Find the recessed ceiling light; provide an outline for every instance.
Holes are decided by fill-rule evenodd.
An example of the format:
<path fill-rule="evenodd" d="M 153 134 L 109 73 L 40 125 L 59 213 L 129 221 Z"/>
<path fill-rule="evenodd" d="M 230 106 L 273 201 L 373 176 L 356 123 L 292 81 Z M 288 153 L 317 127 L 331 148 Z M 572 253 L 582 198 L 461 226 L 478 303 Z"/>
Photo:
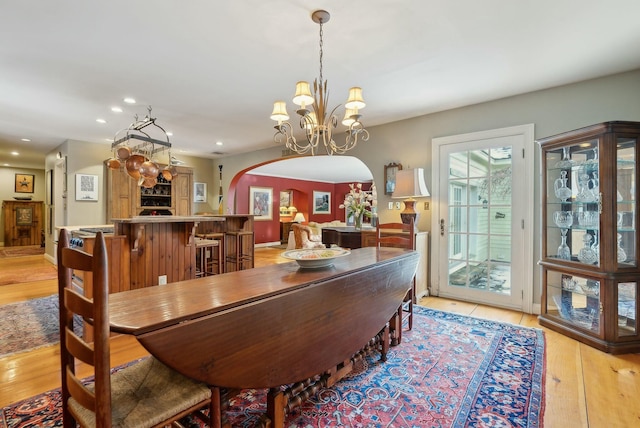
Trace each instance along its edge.
<path fill-rule="evenodd" d="M 115 106 L 113 107 L 111 107 L 111 111 L 117 113 L 122 113 L 123 111 L 121 107 Z"/>
<path fill-rule="evenodd" d="M 26 142 L 30 142 L 31 140 L 27 138 L 22 138 L 21 141 Z"/>
<path fill-rule="evenodd" d="M 11 154 L 11 155 L 18 156 L 19 154 L 20 153 L 16 151 L 12 151 Z"/>
<path fill-rule="evenodd" d="M 219 141 L 217 141 L 216 144 L 218 146 L 222 146 L 223 144 L 223 142 Z"/>
<path fill-rule="evenodd" d="M 11 165 L 7 163 L 4 163 L 3 166 L 7 166 L 7 167 Z"/>
<path fill-rule="evenodd" d="M 107 121 L 101 118 L 97 118 L 99 119 L 96 119 L 96 122 L 103 124 L 106 124 L 107 122 Z"/>
<path fill-rule="evenodd" d="M 133 98 L 127 97 L 128 98 L 124 98 L 123 101 L 128 104 L 135 104 L 136 102 L 137 101 Z"/>

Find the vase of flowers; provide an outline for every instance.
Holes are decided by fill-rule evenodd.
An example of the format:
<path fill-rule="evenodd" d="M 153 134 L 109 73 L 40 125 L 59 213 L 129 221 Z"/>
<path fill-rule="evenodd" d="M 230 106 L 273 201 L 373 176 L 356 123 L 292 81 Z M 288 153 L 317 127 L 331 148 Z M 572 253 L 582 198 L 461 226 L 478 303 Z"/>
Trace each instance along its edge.
<path fill-rule="evenodd" d="M 346 209 L 347 218 L 352 215 L 353 215 L 355 223 L 355 228 L 359 231 L 362 227 L 362 221 L 365 216 L 370 217 L 372 212 L 368 209 L 372 206 L 373 195 L 362 190 L 362 183 L 356 184 L 349 184 L 350 189 L 349 193 L 345 196 L 344 202 L 339 207 L 342 209 Z"/>

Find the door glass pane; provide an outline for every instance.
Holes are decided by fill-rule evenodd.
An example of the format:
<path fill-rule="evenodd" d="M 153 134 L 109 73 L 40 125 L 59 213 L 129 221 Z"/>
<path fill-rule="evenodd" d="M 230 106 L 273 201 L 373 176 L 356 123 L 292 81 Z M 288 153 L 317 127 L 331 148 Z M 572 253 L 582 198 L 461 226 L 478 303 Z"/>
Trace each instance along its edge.
<path fill-rule="evenodd" d="M 492 149 L 487 149 L 458 152 L 449 155 L 449 285 L 504 294 L 510 294 L 511 260 L 511 239 L 512 205 L 511 182 L 512 175 L 511 160 L 511 146 Z"/>

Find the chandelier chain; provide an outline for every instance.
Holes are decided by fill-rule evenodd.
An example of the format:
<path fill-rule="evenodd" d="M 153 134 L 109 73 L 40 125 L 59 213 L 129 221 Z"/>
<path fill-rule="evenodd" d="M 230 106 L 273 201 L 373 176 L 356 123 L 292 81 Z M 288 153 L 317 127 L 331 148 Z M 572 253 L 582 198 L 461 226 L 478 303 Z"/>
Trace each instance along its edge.
<path fill-rule="evenodd" d="M 319 81 L 321 86 L 323 82 L 323 23 L 321 19 L 319 26 L 320 27 L 319 34 L 319 62 L 320 66 L 319 73 Z"/>

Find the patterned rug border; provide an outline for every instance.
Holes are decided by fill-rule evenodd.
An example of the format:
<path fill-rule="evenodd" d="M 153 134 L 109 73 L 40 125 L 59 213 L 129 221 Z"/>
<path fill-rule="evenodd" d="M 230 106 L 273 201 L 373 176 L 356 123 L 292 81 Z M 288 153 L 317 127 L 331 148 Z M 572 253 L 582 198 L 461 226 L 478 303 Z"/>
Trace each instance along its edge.
<path fill-rule="evenodd" d="M 432 318 L 436 322 L 412 341 L 411 332 L 407 333 L 407 349 L 401 349 L 403 345 L 391 349 L 390 359 L 382 365 L 375 356 L 367 358 L 363 367 L 333 387 L 339 387 L 344 381 L 347 394 L 335 392 L 330 389 L 325 392 L 330 396 L 320 396 L 307 400 L 309 406 L 294 411 L 304 424 L 289 423 L 286 427 L 334 426 L 322 424 L 324 415 L 315 411 L 315 407 L 324 400 L 333 398 L 335 394 L 343 397 L 341 403 L 349 403 L 352 390 L 348 383 L 359 383 L 379 391 L 380 385 L 366 383 L 370 376 L 380 376 L 380 374 L 371 374 L 377 367 L 392 371 L 412 360 L 406 360 L 406 355 L 393 365 L 394 353 L 413 355 L 412 346 L 421 349 L 424 341 L 435 348 L 440 342 L 429 341 L 429 331 L 436 331 L 444 325 L 437 320 L 451 323 L 452 328 L 443 334 L 443 338 L 457 337 L 447 349 L 447 356 L 451 356 L 450 351 L 465 343 L 465 333 L 484 339 L 487 346 L 478 361 L 480 365 L 472 371 L 472 378 L 458 396 L 460 400 L 456 412 L 435 422 L 451 421 L 437 426 L 461 427 L 482 426 L 514 426 L 526 428 L 534 428 L 543 427 L 545 401 L 546 345 L 544 331 L 538 328 L 525 326 L 422 307 L 414 306 L 416 314 Z M 12 404 L 3 408 L 0 420 L 0 428 L 7 428 L 33 426 L 13 423 L 9 425 L 11 412 L 20 406 L 32 412 L 46 409 L 54 414 L 38 416 L 38 420 L 48 427 L 61 426 L 54 423 L 59 402 L 59 388 L 46 392 Z M 515 412 L 512 403 L 501 403 L 505 393 L 501 386 L 501 382 L 506 382 L 503 386 L 517 386 L 502 378 L 496 378 L 494 383 L 491 374 L 503 375 L 504 367 L 517 369 L 518 365 L 512 363 L 520 361 L 522 356 L 533 365 L 525 378 L 529 380 L 529 392 L 524 403 L 520 401 L 520 411 L 512 416 L 509 412 Z M 241 425 L 232 426 L 246 426 L 262 411 L 254 400 L 261 395 L 252 390 L 247 390 L 246 396 L 238 396 L 234 409 L 229 408 L 230 417 L 240 421 Z M 391 425 L 380 419 L 367 419 L 373 415 L 362 414 L 355 420 L 349 419 L 346 426 L 357 427 L 434 426 L 421 424 L 425 419 L 415 418 L 416 414 L 403 407 L 407 419 L 394 419 Z M 527 343 L 531 353 L 517 355 L 518 346 L 522 343 Z M 434 361 L 423 359 L 421 364 L 429 372 L 435 369 Z M 501 413 L 492 413 L 497 397 L 499 405 L 503 404 Z M 422 355 L 426 358 L 431 356 L 442 358 L 438 352 L 431 352 Z M 457 364 L 446 364 L 455 370 L 468 366 Z M 200 424 L 185 421 L 187 427 L 200 427 Z M 466 357 L 465 348 L 461 348 L 459 357 Z M 437 412 L 446 412 L 450 409 L 446 405 Z M 504 418 L 508 418 L 508 425 L 504 425 Z M 33 421 L 33 415 L 24 421 Z M 488 366 L 497 365 L 492 371 Z M 460 336 L 450 336 L 457 332 Z M 498 342 L 502 343 L 501 347 L 496 346 Z M 488 379 L 482 379 L 489 373 Z M 501 359 L 504 353 L 506 360 Z M 381 410 L 386 414 L 388 410 Z M 439 405 L 445 404 L 434 402 Z"/>

